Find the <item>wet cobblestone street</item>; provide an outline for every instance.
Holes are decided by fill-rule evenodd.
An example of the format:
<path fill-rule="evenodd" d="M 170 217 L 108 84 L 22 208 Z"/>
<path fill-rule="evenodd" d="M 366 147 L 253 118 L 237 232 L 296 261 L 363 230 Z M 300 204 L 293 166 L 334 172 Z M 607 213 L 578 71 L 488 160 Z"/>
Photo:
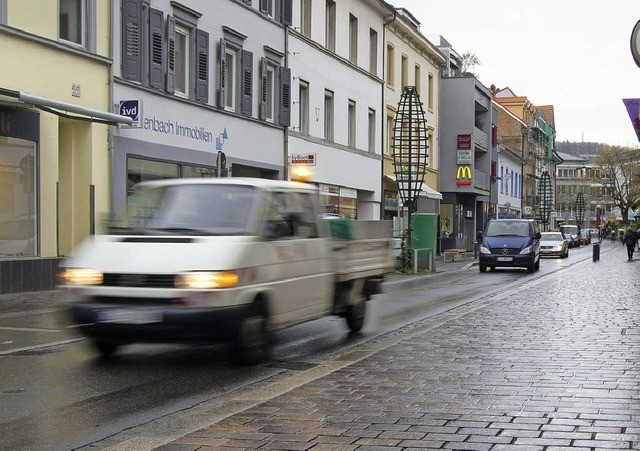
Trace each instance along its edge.
<path fill-rule="evenodd" d="M 599 263 L 586 262 L 537 280 L 535 274 L 525 286 L 427 320 L 370 343 L 368 352 L 335 357 L 346 364 L 337 370 L 166 445 L 161 450 L 235 449 L 326 450 L 461 449 L 473 450 L 640 449 L 640 260 L 627 262 L 624 250 L 616 249 L 602 255 Z"/>

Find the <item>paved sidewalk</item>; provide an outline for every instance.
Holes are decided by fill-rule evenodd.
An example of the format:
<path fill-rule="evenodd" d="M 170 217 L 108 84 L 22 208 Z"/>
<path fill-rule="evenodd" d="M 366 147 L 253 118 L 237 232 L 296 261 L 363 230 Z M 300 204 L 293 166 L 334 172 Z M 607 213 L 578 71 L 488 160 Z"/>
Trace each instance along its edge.
<path fill-rule="evenodd" d="M 297 383 L 293 389 L 285 388 L 281 381 L 240 393 L 225 406 L 238 411 L 207 427 L 158 448 L 164 451 L 218 449 L 346 450 L 447 449 L 470 450 L 543 450 L 640 449 L 640 260 L 628 262 L 621 248 L 603 254 L 599 262 L 584 261 L 556 277 L 532 277 L 525 285 L 372 340 L 343 355 L 337 355 L 325 363 L 291 376 Z"/>

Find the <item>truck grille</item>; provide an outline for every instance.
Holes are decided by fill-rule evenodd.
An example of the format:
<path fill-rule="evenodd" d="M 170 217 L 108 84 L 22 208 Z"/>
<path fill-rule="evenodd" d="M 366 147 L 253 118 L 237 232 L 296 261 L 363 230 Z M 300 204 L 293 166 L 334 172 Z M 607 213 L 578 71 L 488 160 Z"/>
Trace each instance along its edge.
<path fill-rule="evenodd" d="M 129 274 L 107 273 L 103 277 L 103 286 L 126 287 L 168 288 L 175 288 L 175 275 L 171 274 Z"/>

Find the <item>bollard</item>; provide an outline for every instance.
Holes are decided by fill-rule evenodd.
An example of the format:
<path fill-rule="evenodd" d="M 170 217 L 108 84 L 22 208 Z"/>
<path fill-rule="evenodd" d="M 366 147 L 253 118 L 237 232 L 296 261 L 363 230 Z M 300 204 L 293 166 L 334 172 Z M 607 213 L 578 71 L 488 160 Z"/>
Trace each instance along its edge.
<path fill-rule="evenodd" d="M 592 258 L 593 262 L 595 262 L 599 260 L 600 256 L 600 244 L 601 243 L 597 242 L 593 244 L 593 253 Z"/>

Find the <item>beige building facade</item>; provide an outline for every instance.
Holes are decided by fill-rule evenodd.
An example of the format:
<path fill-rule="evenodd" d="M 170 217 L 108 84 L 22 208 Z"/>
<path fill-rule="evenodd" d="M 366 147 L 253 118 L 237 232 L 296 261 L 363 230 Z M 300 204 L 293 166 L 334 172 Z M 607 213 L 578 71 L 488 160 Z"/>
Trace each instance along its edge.
<path fill-rule="evenodd" d="M 428 136 L 428 162 L 423 187 L 423 193 L 418 202 L 418 213 L 439 213 L 439 201 L 443 198 L 439 192 L 439 98 L 440 68 L 446 61 L 444 55 L 427 39 L 420 33 L 420 24 L 407 9 L 397 8 L 396 14 L 387 22 L 385 50 L 385 112 L 383 162 L 383 181 L 384 203 L 383 219 L 390 219 L 397 215 L 399 202 L 394 174 L 393 149 L 393 129 L 396 112 L 405 86 L 415 86 L 424 110 Z"/>
<path fill-rule="evenodd" d="M 39 2 L 36 14 L 32 3 L 19 0 L 0 0 L 0 56 L 4 62 L 0 77 L 0 267 L 0 294 L 48 289 L 54 286 L 56 269 L 59 259 L 70 254 L 76 245 L 100 228 L 105 215 L 109 210 L 109 128 L 128 119 L 111 113 L 110 86 L 111 53 L 110 34 L 110 2 L 93 0 L 66 0 Z"/>

